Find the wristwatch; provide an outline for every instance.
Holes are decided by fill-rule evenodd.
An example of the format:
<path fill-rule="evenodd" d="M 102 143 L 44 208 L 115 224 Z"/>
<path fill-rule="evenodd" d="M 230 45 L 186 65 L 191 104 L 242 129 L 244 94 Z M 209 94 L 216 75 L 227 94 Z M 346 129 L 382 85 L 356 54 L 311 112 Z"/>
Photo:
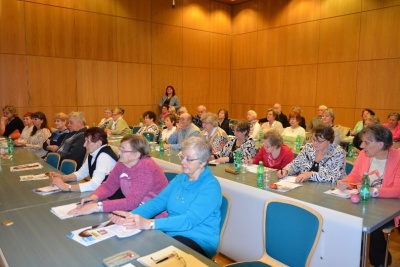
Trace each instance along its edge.
<path fill-rule="evenodd" d="M 103 212 L 103 203 L 101 202 L 97 202 L 98 207 L 98 211 L 101 212 Z"/>
<path fill-rule="evenodd" d="M 68 191 L 71 192 L 71 187 L 72 187 L 69 183 L 68 187 Z"/>
<path fill-rule="evenodd" d="M 376 188 L 373 189 L 372 197 L 378 197 L 379 193 L 378 189 Z"/>
<path fill-rule="evenodd" d="M 153 219 L 151 219 L 150 222 L 149 229 L 154 229 L 155 228 L 155 224 Z"/>

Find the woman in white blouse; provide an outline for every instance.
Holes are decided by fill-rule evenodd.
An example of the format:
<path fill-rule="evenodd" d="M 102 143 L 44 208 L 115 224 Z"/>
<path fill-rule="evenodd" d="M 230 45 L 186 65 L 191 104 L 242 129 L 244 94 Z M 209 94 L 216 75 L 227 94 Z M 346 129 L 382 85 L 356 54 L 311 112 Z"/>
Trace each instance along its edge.
<path fill-rule="evenodd" d="M 16 146 L 24 146 L 32 131 L 34 126 L 33 127 L 33 122 L 31 117 L 32 113 L 30 112 L 26 112 L 28 113 L 25 113 L 23 118 L 23 122 L 25 126 L 21 134 L 20 138 L 13 141 L 15 147 Z"/>
<path fill-rule="evenodd" d="M 306 137 L 304 128 L 302 128 L 299 124 L 301 120 L 301 116 L 297 113 L 295 112 L 291 112 L 288 117 L 290 126 L 285 128 L 282 133 L 282 137 L 285 144 L 292 148 L 294 148 L 296 143 L 296 140 L 297 136 L 300 136 L 300 140 L 301 144 L 303 144 Z"/>
<path fill-rule="evenodd" d="M 274 129 L 279 133 L 281 134 L 283 131 L 283 127 L 281 123 L 282 122 L 277 121 L 276 119 L 278 115 L 276 111 L 273 109 L 271 108 L 267 110 L 267 122 L 266 122 L 261 125 L 261 129 L 264 133 L 273 129 Z"/>
<path fill-rule="evenodd" d="M 44 113 L 40 112 L 36 112 L 32 114 L 33 125 L 34 125 L 33 129 L 25 144 L 26 148 L 34 153 L 38 156 L 44 158 L 47 153 L 47 151 L 43 149 L 43 143 L 50 137 L 51 133 L 48 126 L 47 121 L 47 119 Z"/>
<path fill-rule="evenodd" d="M 166 127 L 167 128 L 162 131 L 161 137 L 164 141 L 165 142 L 167 141 L 171 134 L 172 135 L 176 130 L 176 125 L 175 127 L 176 121 L 176 116 L 172 114 L 169 114 L 165 117 L 164 122 L 164 123 Z"/>

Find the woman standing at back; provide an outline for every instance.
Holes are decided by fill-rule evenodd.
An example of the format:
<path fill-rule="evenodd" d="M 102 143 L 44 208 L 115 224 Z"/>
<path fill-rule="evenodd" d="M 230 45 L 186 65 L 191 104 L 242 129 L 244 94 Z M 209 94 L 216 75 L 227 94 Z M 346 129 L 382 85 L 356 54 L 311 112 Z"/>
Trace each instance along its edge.
<path fill-rule="evenodd" d="M 165 89 L 165 94 L 162 98 L 159 104 L 160 109 L 163 105 L 165 105 L 174 106 L 177 111 L 180 107 L 181 106 L 178 98 L 175 94 L 175 90 L 173 86 L 167 86 L 166 91 Z"/>

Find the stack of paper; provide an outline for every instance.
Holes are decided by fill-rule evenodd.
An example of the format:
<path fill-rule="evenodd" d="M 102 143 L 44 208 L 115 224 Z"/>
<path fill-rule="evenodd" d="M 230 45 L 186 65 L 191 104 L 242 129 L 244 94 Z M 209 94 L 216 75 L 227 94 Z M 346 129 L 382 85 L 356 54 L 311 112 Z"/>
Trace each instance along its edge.
<path fill-rule="evenodd" d="M 268 186 L 266 188 L 280 192 L 286 192 L 302 186 L 302 184 L 298 183 L 295 182 L 296 177 L 294 176 L 289 176 L 282 178 L 280 181 L 275 183 L 277 186 L 276 190 L 274 187 L 274 189 Z"/>
<path fill-rule="evenodd" d="M 35 189 L 32 191 L 40 195 L 47 195 L 59 192 L 61 191 L 57 186 L 51 185 L 52 186 L 48 186 Z"/>
<path fill-rule="evenodd" d="M 69 218 L 74 217 L 73 215 L 69 215 L 68 212 L 76 208 L 77 206 L 77 204 L 75 203 L 71 203 L 73 204 L 70 204 L 54 207 L 51 208 L 51 212 L 61 219 L 65 219 Z"/>
<path fill-rule="evenodd" d="M 349 190 L 347 189 L 343 190 L 336 189 L 332 190 L 329 190 L 324 192 L 324 193 L 335 196 L 343 198 L 350 198 L 351 194 L 357 194 L 358 192 L 358 190 L 357 189 L 353 189 Z"/>

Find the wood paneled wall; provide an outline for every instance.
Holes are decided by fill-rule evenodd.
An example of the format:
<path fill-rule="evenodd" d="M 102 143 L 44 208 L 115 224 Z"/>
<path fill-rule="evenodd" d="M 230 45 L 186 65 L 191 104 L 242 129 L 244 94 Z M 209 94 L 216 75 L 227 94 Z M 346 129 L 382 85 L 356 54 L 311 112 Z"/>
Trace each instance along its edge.
<path fill-rule="evenodd" d="M 13 105 L 17 107 L 20 114 L 30 111 L 44 111 L 50 121 L 56 112 L 84 111 L 88 125 L 100 122 L 105 107 L 122 106 L 126 109 L 125 118 L 129 124 L 137 124 L 142 113 L 147 110 L 158 110 L 158 104 L 165 91 L 166 85 L 173 85 L 182 104 L 195 114 L 198 103 L 204 103 L 210 111 L 216 112 L 218 108 L 229 108 L 230 100 L 231 36 L 231 6 L 209 0 L 176 0 L 176 7 L 172 8 L 172 1 L 157 0 L 0 0 L 0 106 Z"/>
<path fill-rule="evenodd" d="M 303 107 L 303 115 L 308 123 L 315 114 L 319 105 L 324 104 L 334 109 L 336 116 L 335 123 L 353 127 L 355 123 L 361 119 L 362 108 L 372 108 L 383 122 L 387 122 L 387 114 L 392 111 L 400 111 L 400 0 L 349 0 L 345 1 L 329 0 L 253 0 L 233 7 L 232 20 L 232 61 L 231 112 L 233 118 L 244 118 L 248 109 L 255 109 L 260 117 L 265 117 L 266 110 L 277 102 L 282 104 L 284 113 L 289 113 L 294 105 Z"/>

